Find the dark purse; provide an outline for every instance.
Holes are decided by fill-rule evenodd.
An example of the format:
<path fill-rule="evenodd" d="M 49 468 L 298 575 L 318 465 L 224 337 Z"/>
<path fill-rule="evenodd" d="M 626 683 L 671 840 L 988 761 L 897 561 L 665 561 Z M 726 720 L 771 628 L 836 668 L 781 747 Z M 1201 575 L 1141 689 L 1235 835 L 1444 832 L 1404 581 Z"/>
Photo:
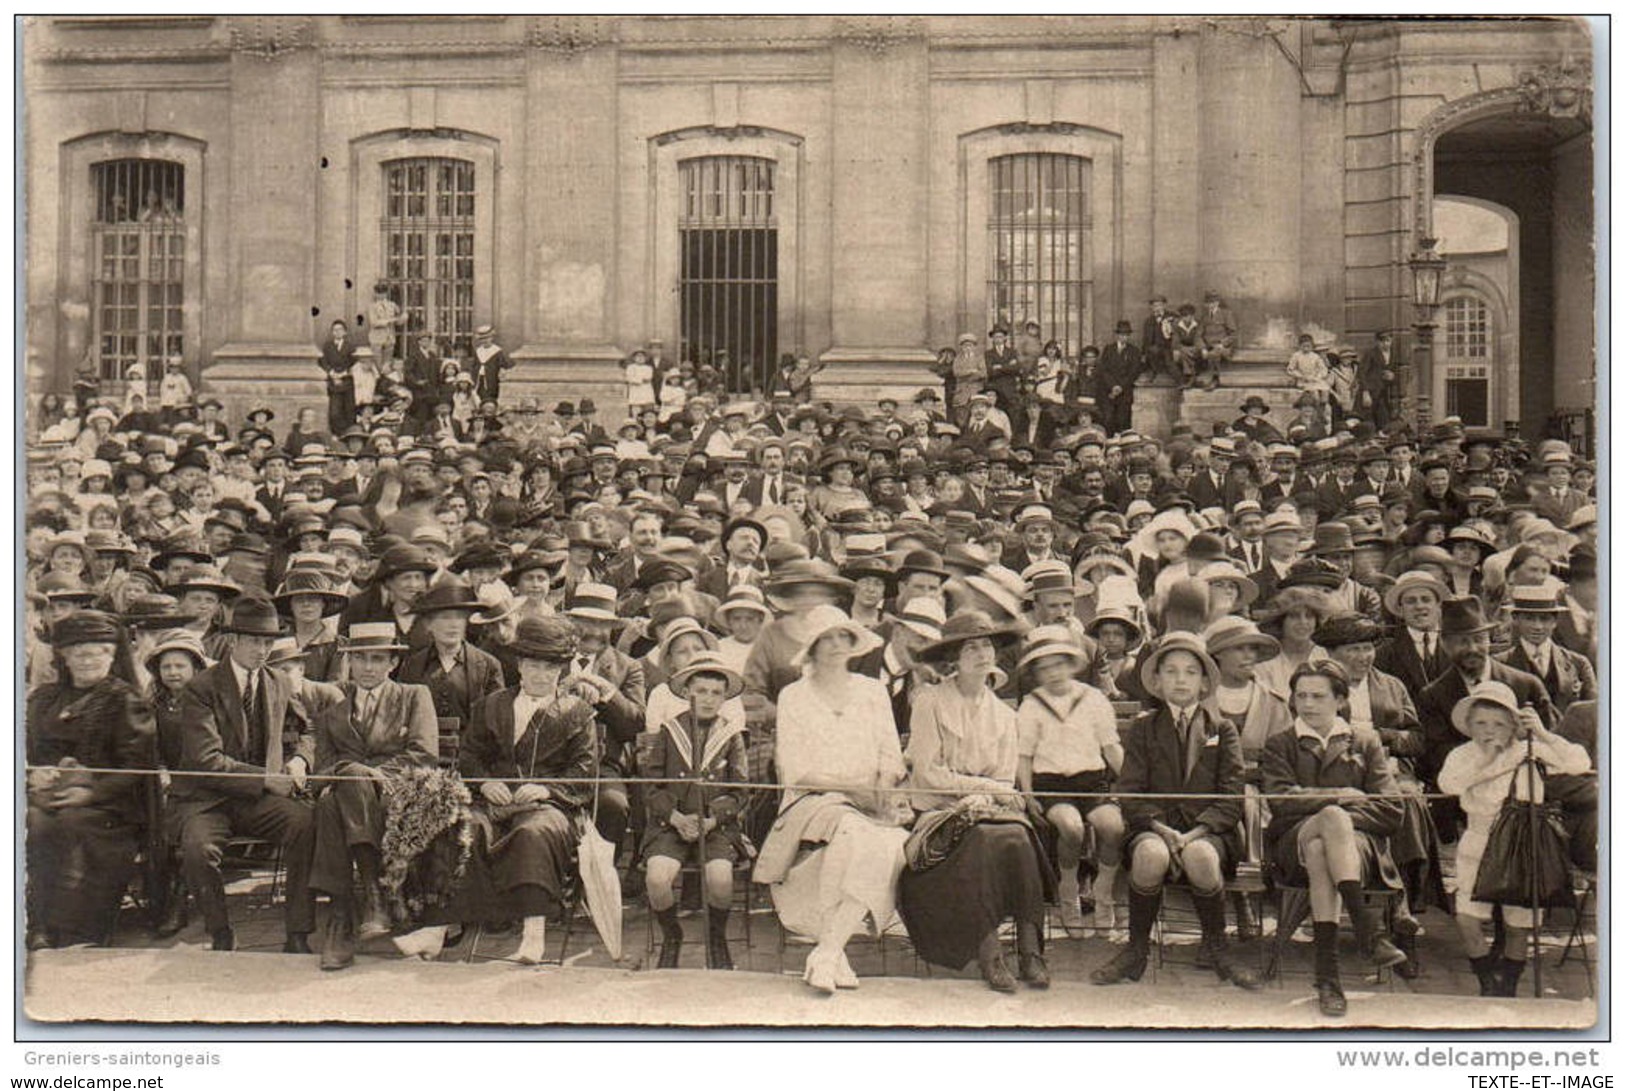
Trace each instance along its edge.
<path fill-rule="evenodd" d="M 1559 804 L 1537 803 L 1516 798 L 1517 777 L 1533 775 L 1527 763 L 1518 767 L 1504 802 L 1488 834 L 1485 849 L 1471 893 L 1474 901 L 1528 908 L 1568 901 L 1573 892 L 1568 849 L 1569 837 Z M 1537 764 L 1544 782 L 1544 767 Z"/>

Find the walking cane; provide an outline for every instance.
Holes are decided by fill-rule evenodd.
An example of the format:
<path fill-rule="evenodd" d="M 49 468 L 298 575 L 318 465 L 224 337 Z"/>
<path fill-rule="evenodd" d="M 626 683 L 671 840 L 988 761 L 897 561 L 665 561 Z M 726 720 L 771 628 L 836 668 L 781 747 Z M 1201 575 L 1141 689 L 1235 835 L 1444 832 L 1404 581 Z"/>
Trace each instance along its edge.
<path fill-rule="evenodd" d="M 1526 753 L 1524 764 L 1528 771 L 1530 818 L 1528 833 L 1530 844 L 1530 883 L 1531 905 L 1533 916 L 1531 934 L 1533 949 L 1531 955 L 1533 966 L 1532 986 L 1537 1000 L 1543 999 L 1540 934 L 1543 922 L 1540 912 L 1539 877 L 1539 838 L 1537 825 L 1544 807 L 1544 801 L 1537 806 L 1535 799 L 1536 778 L 1536 767 L 1533 749 L 1533 730 L 1526 736 Z"/>

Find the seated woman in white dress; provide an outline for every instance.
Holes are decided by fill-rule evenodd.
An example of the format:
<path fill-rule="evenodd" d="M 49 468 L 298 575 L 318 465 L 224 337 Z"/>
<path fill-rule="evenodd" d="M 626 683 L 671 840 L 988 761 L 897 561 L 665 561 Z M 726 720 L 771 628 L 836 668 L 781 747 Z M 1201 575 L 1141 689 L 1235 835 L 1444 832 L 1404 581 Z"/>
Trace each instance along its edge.
<path fill-rule="evenodd" d="M 848 940 L 870 920 L 876 932 L 883 930 L 894 915 L 896 890 L 907 832 L 894 822 L 896 795 L 890 791 L 903 779 L 905 768 L 887 691 L 880 681 L 850 672 L 849 661 L 879 647 L 880 638 L 833 606 L 818 606 L 807 615 L 808 629 L 816 635 L 798 657 L 805 677 L 784 687 L 779 696 L 775 763 L 784 791 L 780 812 L 762 848 L 754 874 L 755 881 L 769 884 L 783 927 L 818 940 L 808 958 L 803 979 L 820 991 L 857 987 L 858 980 L 843 951 Z"/>

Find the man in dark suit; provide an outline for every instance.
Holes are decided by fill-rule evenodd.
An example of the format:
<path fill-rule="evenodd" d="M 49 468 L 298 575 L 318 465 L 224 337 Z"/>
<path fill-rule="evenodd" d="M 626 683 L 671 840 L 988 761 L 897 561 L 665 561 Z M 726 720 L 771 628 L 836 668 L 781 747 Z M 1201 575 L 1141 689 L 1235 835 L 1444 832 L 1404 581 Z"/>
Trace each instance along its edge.
<path fill-rule="evenodd" d="M 1491 658 L 1489 635 L 1496 625 L 1486 621 L 1481 603 L 1474 597 L 1446 599 L 1441 610 L 1440 645 L 1451 666 L 1421 692 L 1417 703 L 1424 734 L 1424 751 L 1418 761 L 1418 773 L 1429 791 L 1437 791 L 1437 775 L 1447 755 L 1462 741 L 1451 720 L 1452 710 L 1474 684 L 1492 680 L 1509 686 L 1521 706 L 1532 707 L 1550 730 L 1557 726 L 1557 714 L 1541 679 Z M 1434 810 L 1442 839 L 1454 840 L 1459 809 L 1453 800 L 1437 800 Z"/>
<path fill-rule="evenodd" d="M 748 481 L 743 492 L 743 497 L 753 508 L 783 505 L 788 487 L 785 469 L 786 463 L 786 445 L 777 437 L 763 440 L 756 449 L 755 456 L 760 471 Z"/>
<path fill-rule="evenodd" d="M 439 754 L 443 763 L 454 766 L 461 737 L 471 718 L 476 703 L 503 687 L 503 666 L 495 657 L 467 642 L 469 616 L 486 608 L 466 582 L 459 577 L 447 577 L 417 600 L 413 609 L 431 636 L 431 643 L 408 653 L 397 672 L 398 682 L 424 685 L 432 696 L 439 727 Z"/>
<path fill-rule="evenodd" d="M 664 520 L 658 513 L 645 511 L 638 514 L 632 519 L 629 530 L 629 546 L 607 564 L 603 580 L 622 593 L 631 588 L 641 574 L 642 567 L 656 558 L 656 550 L 664 534 Z"/>
<path fill-rule="evenodd" d="M 1168 308 L 1167 297 L 1159 293 L 1150 299 L 1151 314 L 1143 321 L 1141 343 L 1146 369 L 1154 376 L 1159 373 L 1166 373 L 1177 381 L 1180 376 L 1172 361 L 1172 350 L 1175 316 Z"/>
<path fill-rule="evenodd" d="M 766 577 L 766 566 L 761 557 L 769 539 L 768 531 L 761 523 L 747 517 L 738 517 L 725 526 L 721 541 L 724 555 L 722 563 L 713 565 L 696 580 L 696 588 L 720 600 L 727 598 L 731 589 L 740 584 L 762 585 Z"/>
<path fill-rule="evenodd" d="M 1258 588 L 1258 602 L 1266 603 L 1274 596 L 1299 556 L 1302 546 L 1303 525 L 1296 514 L 1283 510 L 1266 517 L 1262 531 L 1265 559 L 1260 568 L 1247 574 Z"/>
<path fill-rule="evenodd" d="M 1213 438 L 1210 444 L 1206 466 L 1198 471 L 1186 486 L 1186 491 L 1200 510 L 1212 507 L 1230 508 L 1237 498 L 1235 489 L 1230 480 L 1230 471 L 1236 455 L 1235 441 L 1227 436 Z"/>
<path fill-rule="evenodd" d="M 1144 369 L 1144 362 L 1139 350 L 1129 340 L 1133 327 L 1128 321 L 1119 321 L 1114 328 L 1114 341 L 1103 350 L 1097 371 L 1094 395 L 1099 413 L 1108 433 L 1113 435 L 1131 429 L 1134 385 Z"/>
<path fill-rule="evenodd" d="M 268 523 L 280 523 L 285 503 L 284 496 L 290 485 L 287 476 L 289 457 L 285 450 L 273 446 L 265 455 L 261 463 L 262 483 L 255 492 L 255 500 L 269 516 Z"/>
<path fill-rule="evenodd" d="M 356 359 L 357 345 L 348 339 L 348 326 L 343 320 L 333 322 L 330 328 L 330 338 L 320 346 L 319 365 L 326 375 L 330 432 L 337 436 L 356 421 L 354 380 L 352 372 Z"/>
<path fill-rule="evenodd" d="M 597 825 L 600 833 L 619 851 L 633 814 L 632 795 L 620 780 L 633 769 L 633 749 L 637 735 L 643 731 L 647 696 L 644 667 L 612 644 L 612 633 L 621 619 L 617 613 L 617 593 L 607 584 L 583 583 L 577 586 L 565 610 L 578 640 L 565 671 L 566 687 L 591 705 L 599 726 L 598 753 L 601 778 L 597 808 Z"/>
<path fill-rule="evenodd" d="M 1591 663 L 1582 655 L 1556 644 L 1552 638 L 1558 620 L 1567 610 L 1559 597 L 1561 583 L 1547 586 L 1514 585 L 1510 587 L 1511 624 L 1514 640 L 1511 648 L 1496 657 L 1499 662 L 1541 679 L 1560 716 L 1575 701 L 1595 701 L 1598 696 L 1597 678 Z"/>
<path fill-rule="evenodd" d="M 229 774 L 215 778 L 176 776 L 171 796 L 170 822 L 179 839 L 183 872 L 202 913 L 215 951 L 235 948 L 219 866 L 224 842 L 232 836 L 252 836 L 280 843 L 287 876 L 285 912 L 286 953 L 309 953 L 308 935 L 314 929 L 314 907 L 309 885 L 314 831 L 312 807 L 297 797 L 315 763 L 315 742 L 309 731 L 300 732 L 290 754 L 283 739 L 292 689 L 289 679 L 265 666 L 272 645 L 282 632 L 276 605 L 261 596 L 243 596 L 234 603 L 223 631 L 231 635 L 227 657 L 195 676 L 182 695 L 182 773 Z"/>
<path fill-rule="evenodd" d="M 1450 596 L 1448 590 L 1438 578 L 1428 573 L 1416 571 L 1404 573 L 1384 594 L 1384 604 L 1388 613 L 1402 622 L 1402 626 L 1378 646 L 1375 664 L 1378 670 L 1398 678 L 1410 693 L 1419 694 L 1446 671 L 1450 664 L 1442 649 L 1438 630 L 1442 603 Z"/>
<path fill-rule="evenodd" d="M 1386 432 L 1392 415 L 1391 386 L 1396 380 L 1397 375 L 1392 356 L 1392 333 L 1384 330 L 1376 333 L 1373 344 L 1362 356 L 1356 370 L 1356 383 L 1357 389 L 1355 411 L 1359 416 L 1370 420 L 1379 432 Z"/>

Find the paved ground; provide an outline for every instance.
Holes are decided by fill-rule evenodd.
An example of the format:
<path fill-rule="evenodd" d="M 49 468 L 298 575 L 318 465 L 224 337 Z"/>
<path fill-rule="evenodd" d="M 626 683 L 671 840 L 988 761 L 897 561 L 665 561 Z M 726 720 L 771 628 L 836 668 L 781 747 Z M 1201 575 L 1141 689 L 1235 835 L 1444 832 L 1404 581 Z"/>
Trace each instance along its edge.
<path fill-rule="evenodd" d="M 806 946 L 784 941 L 765 899 L 751 913 L 748 945 L 743 912 L 731 918 L 736 973 L 704 971 L 703 916 L 684 915 L 689 941 L 680 971 L 648 970 L 648 915 L 638 904 L 626 907 L 623 959 L 616 964 L 585 917 L 573 924 L 566 951 L 563 927 L 549 928 L 549 956 L 566 964 L 529 968 L 506 961 L 517 945 L 517 933 L 468 935 L 433 964 L 404 961 L 385 940 L 363 948 L 356 967 L 341 973 L 319 974 L 311 957 L 281 955 L 281 911 L 267 904 L 261 877 L 247 876 L 230 887 L 240 950 L 230 954 L 211 952 L 198 922 L 168 941 L 152 938 L 134 912 L 124 914 L 114 948 L 37 952 L 30 956 L 25 1005 L 34 1019 L 247 1022 L 290 1020 L 583 1024 L 640 1021 L 689 1025 L 930 1025 L 1175 1028 L 1372 1026 L 1418 1028 L 1449 1026 L 1580 1027 L 1595 1021 L 1589 976 L 1578 956 L 1557 966 L 1570 915 L 1553 914 L 1543 969 L 1543 999 L 1536 1001 L 1529 972 L 1517 1000 L 1481 999 L 1449 917 L 1436 910 L 1421 915 L 1423 976 L 1412 981 L 1365 976 L 1346 929 L 1343 962 L 1351 1016 L 1337 1024 L 1320 1018 L 1312 998 L 1309 943 L 1291 942 L 1279 979 L 1258 993 L 1245 993 L 1194 967 L 1194 936 L 1174 934 L 1141 983 L 1106 989 L 1087 984 L 1088 971 L 1113 954 L 1108 937 L 1070 938 L 1055 927 L 1047 952 L 1056 986 L 1046 993 L 993 994 L 980 983 L 974 965 L 957 974 L 916 960 L 903 937 L 852 943 L 851 959 L 864 981 L 859 991 L 824 999 L 799 982 Z M 1249 963 L 1262 964 L 1273 938 L 1237 950 Z"/>

